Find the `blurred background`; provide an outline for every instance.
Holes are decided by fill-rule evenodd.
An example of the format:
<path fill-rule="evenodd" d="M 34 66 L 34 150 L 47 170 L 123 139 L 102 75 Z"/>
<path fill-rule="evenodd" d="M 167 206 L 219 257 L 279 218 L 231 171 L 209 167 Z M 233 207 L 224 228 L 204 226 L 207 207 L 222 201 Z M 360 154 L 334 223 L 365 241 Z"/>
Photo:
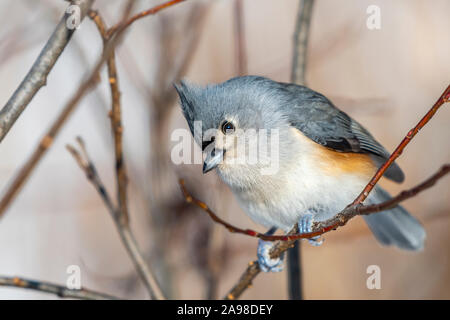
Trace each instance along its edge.
<path fill-rule="evenodd" d="M 252 223 L 238 206 L 230 192 L 213 173 L 203 176 L 200 165 L 174 165 L 170 159 L 172 130 L 186 127 L 171 83 L 185 77 L 199 84 L 223 81 L 240 74 L 263 75 L 278 81 L 290 81 L 293 34 L 299 0 L 242 0 L 241 11 L 234 0 L 189 0 L 156 15 L 139 20 L 129 29 L 116 54 L 122 97 L 125 157 L 129 176 L 129 195 L 131 226 L 145 255 L 169 297 L 177 299 L 221 298 L 237 281 L 249 262 L 256 258 L 257 239 L 230 233 L 197 208 L 186 204 L 177 184 L 178 177 L 185 178 L 188 189 L 227 221 L 244 228 L 264 229 Z M 448 40 L 450 1 L 317 0 L 313 9 L 306 80 L 309 87 L 326 95 L 340 108 L 363 124 L 388 150 L 392 150 L 432 105 L 450 82 L 450 44 Z M 104 67 L 100 85 L 85 97 L 56 141 L 0 222 L 0 276 L 18 276 L 66 284 L 68 265 L 78 265 L 81 269 L 81 282 L 84 287 L 126 298 L 147 298 L 146 293 L 121 243 L 114 225 L 101 199 L 64 147 L 79 135 L 83 138 L 109 192 L 115 195 L 114 150 L 109 120 L 110 94 Z M 306 299 L 450 299 L 450 180 L 447 176 L 431 189 L 403 204 L 425 225 L 428 235 L 425 250 L 418 254 L 379 246 L 360 217 L 354 219 L 345 227 L 325 235 L 325 243 L 319 248 L 302 242 L 304 293 Z M 101 54 L 102 42 L 92 21 L 86 17 L 48 77 L 47 86 L 40 90 L 0 146 L 0 190 L 4 190 Z M 67 2 L 59 0 L 5 0 L 0 2 L 0 16 L 4 26 L 0 30 L 0 105 L 5 104 L 31 66 L 67 7 Z M 450 160 L 450 107 L 445 105 L 407 148 L 398 162 L 406 174 L 404 185 L 381 181 L 392 194 L 421 182 Z M 242 297 L 250 299 L 287 299 L 286 273 L 260 274 Z M 93 7 L 101 13 L 110 27 L 121 18 L 124 0 L 96 0 Z M 19 289 L 0 288 L 0 299 L 55 299 L 51 295 Z M 378 265 L 381 269 L 381 290 L 369 290 L 366 286 L 368 265 Z M 369 30 L 366 25 L 368 5 L 378 5 L 381 11 L 381 29 Z M 149 8 L 162 1 L 136 0 L 135 12 Z M 242 14 L 242 27 L 237 29 L 238 12 Z"/>

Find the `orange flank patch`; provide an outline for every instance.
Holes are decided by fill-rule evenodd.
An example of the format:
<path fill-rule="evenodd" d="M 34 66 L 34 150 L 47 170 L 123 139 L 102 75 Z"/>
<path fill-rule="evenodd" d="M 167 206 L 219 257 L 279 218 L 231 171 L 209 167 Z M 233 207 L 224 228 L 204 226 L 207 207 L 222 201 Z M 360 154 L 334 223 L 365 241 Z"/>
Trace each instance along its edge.
<path fill-rule="evenodd" d="M 354 174 L 369 178 L 376 172 L 377 168 L 369 155 L 365 154 L 346 152 L 338 152 L 323 146 L 315 142 L 307 137 L 297 129 L 295 129 L 303 143 L 309 144 L 312 150 L 314 150 L 312 155 L 315 159 L 315 163 L 324 171 L 329 175 Z"/>
<path fill-rule="evenodd" d="M 317 152 L 318 162 L 322 165 L 322 169 L 331 175 L 336 175 L 353 173 L 366 177 L 370 178 L 376 172 L 376 168 L 374 164 L 369 155 L 365 154 L 351 153 L 346 153 L 334 151 L 325 147 L 318 145 Z"/>

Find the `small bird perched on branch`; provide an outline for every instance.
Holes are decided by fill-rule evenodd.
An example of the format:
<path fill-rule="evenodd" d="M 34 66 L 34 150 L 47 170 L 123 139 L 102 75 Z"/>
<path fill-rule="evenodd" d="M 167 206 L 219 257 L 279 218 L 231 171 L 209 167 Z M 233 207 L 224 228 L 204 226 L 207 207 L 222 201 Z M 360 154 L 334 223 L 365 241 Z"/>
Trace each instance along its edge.
<path fill-rule="evenodd" d="M 203 173 L 216 169 L 219 175 L 231 189 L 246 213 L 255 221 L 269 228 L 270 235 L 278 228 L 288 232 L 298 223 L 300 233 L 311 233 L 313 222 L 327 220 L 342 210 L 355 199 L 379 167 L 388 159 L 390 154 L 360 124 L 338 109 L 323 95 L 303 86 L 277 82 L 258 76 L 245 76 L 231 79 L 221 84 L 200 87 L 183 81 L 175 85 L 180 98 L 182 110 L 196 142 L 201 146 L 206 156 L 203 167 Z M 423 248 L 426 234 L 421 224 L 400 205 L 387 211 L 364 216 L 365 220 L 380 243 L 384 245 L 393 245 L 405 250 L 419 250 Z M 270 242 L 259 240 L 257 255 L 262 271 L 282 271 L 282 260 L 269 258 Z M 370 204 L 380 203 L 390 199 L 389 194 L 377 185 L 366 201 Z M 385 177 L 396 182 L 403 182 L 404 174 L 395 162 L 385 173 Z M 307 239 L 316 246 L 323 242 L 317 239 Z"/>

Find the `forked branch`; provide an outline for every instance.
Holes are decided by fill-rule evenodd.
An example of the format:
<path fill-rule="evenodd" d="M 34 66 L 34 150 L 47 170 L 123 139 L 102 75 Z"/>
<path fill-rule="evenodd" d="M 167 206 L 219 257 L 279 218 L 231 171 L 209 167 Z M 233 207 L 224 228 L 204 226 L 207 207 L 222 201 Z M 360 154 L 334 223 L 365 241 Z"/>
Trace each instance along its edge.
<path fill-rule="evenodd" d="M 81 152 L 69 145 L 66 147 L 73 156 L 80 167 L 85 173 L 87 178 L 96 189 L 108 210 L 115 224 L 122 241 L 129 255 L 133 262 L 136 269 L 146 288 L 149 292 L 152 298 L 160 300 L 165 299 L 156 278 L 146 262 L 131 231 L 127 220 L 122 219 L 123 213 L 115 207 L 102 181 L 101 180 L 93 163 L 90 159 L 83 141 L 79 136 L 77 139 Z"/>
<path fill-rule="evenodd" d="M 126 17 L 114 26 L 114 32 L 111 32 L 104 46 L 103 54 L 85 81 L 83 81 L 77 91 L 68 102 L 58 117 L 36 147 L 32 154 L 26 161 L 7 188 L 0 200 L 0 219 L 4 213 L 20 191 L 27 180 L 39 162 L 46 153 L 72 113 L 76 108 L 81 100 L 87 93 L 91 89 L 97 85 L 99 72 L 115 46 L 122 35 L 123 31 L 134 22 L 138 18 L 128 20 L 126 14 L 123 15 Z M 145 14 L 139 14 L 135 16 L 143 17 L 153 14 L 180 2 L 181 0 L 176 1 L 169 1 L 145 11 Z M 129 0 L 126 7 L 129 8 L 135 1 Z"/>

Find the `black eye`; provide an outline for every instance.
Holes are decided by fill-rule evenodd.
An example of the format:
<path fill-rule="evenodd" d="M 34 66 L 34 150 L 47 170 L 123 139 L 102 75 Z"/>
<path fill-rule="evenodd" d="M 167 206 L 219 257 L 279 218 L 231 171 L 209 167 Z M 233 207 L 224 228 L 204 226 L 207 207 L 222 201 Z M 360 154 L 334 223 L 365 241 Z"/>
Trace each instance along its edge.
<path fill-rule="evenodd" d="M 234 132 L 235 131 L 235 127 L 233 123 L 227 121 L 223 123 L 221 129 L 224 134 L 230 134 Z"/>

